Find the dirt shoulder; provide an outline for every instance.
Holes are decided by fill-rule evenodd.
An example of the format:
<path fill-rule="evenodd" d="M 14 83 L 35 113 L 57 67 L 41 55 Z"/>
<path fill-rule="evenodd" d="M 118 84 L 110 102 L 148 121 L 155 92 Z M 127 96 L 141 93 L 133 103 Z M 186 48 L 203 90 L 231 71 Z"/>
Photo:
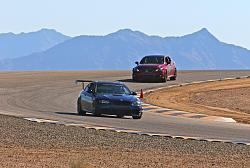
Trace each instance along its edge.
<path fill-rule="evenodd" d="M 71 167 L 73 163 L 88 164 L 92 167 L 172 167 L 247 167 L 250 163 L 250 146 L 229 144 L 225 143 L 197 141 L 191 140 L 186 140 L 158 137 L 154 137 L 134 135 L 123 133 L 117 133 L 109 131 L 97 131 L 92 129 L 88 129 L 42 123 L 36 123 L 24 120 L 19 118 L 0 115 L 0 167 L 30 167 L 34 168 L 39 167 Z"/>
<path fill-rule="evenodd" d="M 196 84 L 184 86 L 165 89 L 150 93 L 145 96 L 145 102 L 168 108 L 185 111 L 210 115 L 228 117 L 232 118 L 239 122 L 246 123 L 250 124 L 250 78 L 243 79 L 238 79 L 212 82 Z"/>

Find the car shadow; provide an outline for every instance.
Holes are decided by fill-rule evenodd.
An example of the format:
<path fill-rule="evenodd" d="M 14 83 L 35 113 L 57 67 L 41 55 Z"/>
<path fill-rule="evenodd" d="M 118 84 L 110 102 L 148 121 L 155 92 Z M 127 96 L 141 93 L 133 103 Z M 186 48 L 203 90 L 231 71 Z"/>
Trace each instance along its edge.
<path fill-rule="evenodd" d="M 75 116 L 80 115 L 75 112 L 54 112 L 57 114 L 68 115 L 73 115 Z"/>
<path fill-rule="evenodd" d="M 125 119 L 132 119 L 128 116 L 124 116 L 123 118 L 120 118 L 114 115 L 107 115 L 103 114 L 99 116 L 96 116 L 92 114 L 88 113 L 86 114 L 82 117 L 87 116 L 88 117 L 103 118 L 110 118 Z M 68 115 L 79 116 L 83 116 L 81 115 L 80 115 L 76 112 L 55 112 L 57 114 Z"/>
<path fill-rule="evenodd" d="M 162 83 L 164 82 L 158 81 L 136 81 L 136 82 L 131 79 L 122 79 L 117 81 L 121 82 L 132 83 Z"/>
<path fill-rule="evenodd" d="M 122 79 L 117 81 L 122 82 L 135 83 L 139 83 L 137 82 L 136 82 L 131 79 Z"/>
<path fill-rule="evenodd" d="M 104 118 L 111 118 L 124 119 L 131 119 L 127 116 L 122 117 L 124 118 L 120 118 L 114 115 L 109 115 L 103 114 L 99 116 L 97 116 L 90 114 L 87 113 L 85 116 L 91 117 Z"/>

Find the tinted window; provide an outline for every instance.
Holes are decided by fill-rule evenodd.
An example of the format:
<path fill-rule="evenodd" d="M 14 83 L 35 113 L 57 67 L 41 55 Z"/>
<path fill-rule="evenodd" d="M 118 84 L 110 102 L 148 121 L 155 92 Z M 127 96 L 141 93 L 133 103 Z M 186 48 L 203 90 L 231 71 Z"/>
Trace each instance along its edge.
<path fill-rule="evenodd" d="M 95 91 L 95 87 L 94 83 L 90 83 L 89 89 L 88 92 L 90 93 L 94 93 Z"/>
<path fill-rule="evenodd" d="M 95 92 L 102 94 L 130 94 L 130 91 L 126 86 L 117 84 L 97 84 L 97 91 Z"/>
<path fill-rule="evenodd" d="M 169 64 L 171 63 L 171 58 L 169 57 L 164 58 L 166 59 L 165 62 Z"/>
<path fill-rule="evenodd" d="M 85 87 L 84 91 L 86 91 L 86 93 L 89 89 L 90 84 L 89 84 Z"/>
<path fill-rule="evenodd" d="M 85 91 L 89 93 L 94 93 L 95 89 L 95 87 L 94 83 L 91 83 L 87 85 L 84 90 Z"/>
<path fill-rule="evenodd" d="M 164 64 L 164 56 L 149 56 L 145 57 L 141 60 L 140 64 Z"/>

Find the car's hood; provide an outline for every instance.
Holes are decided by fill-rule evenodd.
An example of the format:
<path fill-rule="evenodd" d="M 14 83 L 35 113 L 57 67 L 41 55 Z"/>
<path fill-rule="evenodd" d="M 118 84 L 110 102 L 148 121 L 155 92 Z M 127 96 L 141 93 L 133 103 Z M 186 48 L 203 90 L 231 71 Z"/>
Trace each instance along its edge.
<path fill-rule="evenodd" d="M 133 102 L 137 100 L 137 99 L 136 97 L 132 95 L 122 94 L 98 94 L 97 93 L 96 98 L 100 100 L 101 99 L 117 101 L 124 101 Z"/>

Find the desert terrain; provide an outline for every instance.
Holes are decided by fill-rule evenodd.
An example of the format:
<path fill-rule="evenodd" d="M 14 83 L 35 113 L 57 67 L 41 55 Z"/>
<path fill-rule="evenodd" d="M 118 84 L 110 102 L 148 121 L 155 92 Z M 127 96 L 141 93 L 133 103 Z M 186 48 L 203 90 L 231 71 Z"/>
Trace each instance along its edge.
<path fill-rule="evenodd" d="M 236 79 L 221 81 L 210 82 L 176 87 L 167 89 L 163 89 L 159 91 L 150 93 L 146 95 L 145 101 L 150 103 L 164 107 L 185 111 L 202 114 L 217 116 L 229 117 L 234 119 L 239 122 L 246 123 L 250 124 L 250 78 L 243 79 Z"/>

